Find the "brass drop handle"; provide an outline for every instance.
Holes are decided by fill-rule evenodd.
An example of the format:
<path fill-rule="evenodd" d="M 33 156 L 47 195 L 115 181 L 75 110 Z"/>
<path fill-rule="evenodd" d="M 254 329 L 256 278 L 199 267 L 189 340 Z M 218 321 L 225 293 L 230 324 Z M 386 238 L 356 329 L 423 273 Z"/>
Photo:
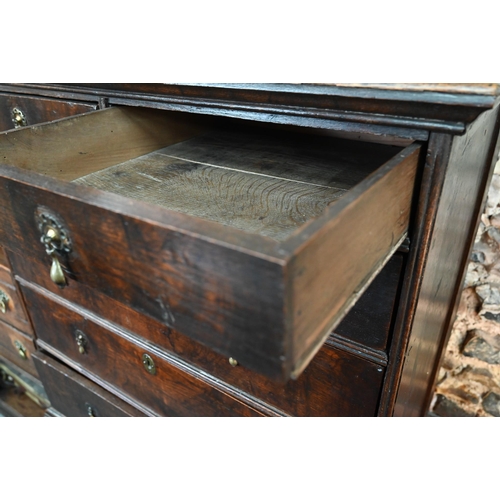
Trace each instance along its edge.
<path fill-rule="evenodd" d="M 62 287 L 66 286 L 66 279 L 62 267 L 56 254 L 57 248 L 61 241 L 60 233 L 55 227 L 48 226 L 45 233 L 42 237 L 42 242 L 45 244 L 47 253 L 52 257 L 52 262 L 50 270 L 50 277 L 53 282 L 59 286 Z"/>
<path fill-rule="evenodd" d="M 10 300 L 8 295 L 2 290 L 0 288 L 0 312 L 4 314 L 7 312 L 7 305 L 9 301 Z"/>
<path fill-rule="evenodd" d="M 45 247 L 46 253 L 51 257 L 52 261 L 50 269 L 50 279 L 61 288 L 65 287 L 67 283 L 66 277 L 60 259 L 63 258 L 71 252 L 72 247 L 67 231 L 56 215 L 40 210 L 39 208 L 36 218 L 41 235 L 40 241 Z"/>

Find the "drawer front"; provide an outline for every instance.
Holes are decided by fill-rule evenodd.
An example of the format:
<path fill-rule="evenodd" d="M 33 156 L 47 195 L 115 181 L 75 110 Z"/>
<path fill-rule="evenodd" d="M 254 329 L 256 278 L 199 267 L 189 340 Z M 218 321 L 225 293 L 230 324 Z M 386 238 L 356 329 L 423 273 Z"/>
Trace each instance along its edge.
<path fill-rule="evenodd" d="M 47 122 L 70 116 L 77 115 L 97 109 L 97 104 L 91 104 L 52 99 L 38 98 L 4 94 L 0 94 L 0 131 Z"/>
<path fill-rule="evenodd" d="M 55 356 L 65 360 L 72 366 L 130 401 L 135 401 L 153 414 L 161 416 L 259 416 L 260 413 L 219 390 L 173 366 L 159 351 L 131 336 L 117 331 L 113 332 L 73 311 L 56 304 L 41 296 L 34 296 L 28 292 L 35 320 L 38 341 L 43 348 Z M 148 363 L 154 364 L 154 369 L 146 370 Z M 50 307 L 50 313 L 39 308 Z"/>
<path fill-rule="evenodd" d="M 32 330 L 31 325 L 27 318 L 20 298 L 15 287 L 5 282 L 8 278 L 11 282 L 11 274 L 4 269 L 0 268 L 0 320 L 10 324 L 28 335 L 32 335 Z"/>
<path fill-rule="evenodd" d="M 9 268 L 9 262 L 8 262 L 6 253 L 4 248 L 0 246 L 0 266 L 4 266 L 5 268 Z"/>
<path fill-rule="evenodd" d="M 48 356 L 39 352 L 32 355 L 42 382 L 49 398 L 52 407 L 66 417 L 142 417 L 147 416 L 135 408 L 127 404 L 89 380 L 75 372 L 63 364 Z"/>
<path fill-rule="evenodd" d="M 121 321 L 121 325 L 133 331 L 199 368 L 251 397 L 268 404 L 284 414 L 295 416 L 375 416 L 385 368 L 354 355 L 325 345 L 300 377 L 283 385 L 275 382 L 240 365 L 233 366 L 228 359 L 170 329 L 166 330 L 164 326 L 91 291 L 80 287 L 80 294 L 86 293 L 87 302 L 92 304 L 94 313 L 112 312 L 112 321 Z M 67 310 L 63 305 L 35 291 L 29 284 L 21 287 L 31 310 L 39 338 L 54 338 L 54 342 L 61 342 L 64 335 L 57 333 L 68 327 L 72 332 L 82 324 L 93 324 L 93 319 L 84 320 L 85 311 L 76 312 Z M 71 338 L 67 355 L 76 354 L 76 345 Z M 53 318 L 54 314 L 62 320 L 60 325 Z M 64 326 L 64 318 L 71 323 L 69 327 Z"/>
<path fill-rule="evenodd" d="M 38 374 L 34 365 L 32 358 L 32 354 L 36 349 L 33 342 L 33 339 L 25 335 L 21 332 L 6 323 L 0 321 L 0 351 L 1 355 L 33 376 L 38 378 Z"/>
<path fill-rule="evenodd" d="M 164 114 L 153 115 L 145 110 L 111 109 L 30 129 L 0 135 L 0 150 L 6 162 L 17 167 L 0 166 L 0 238 L 9 250 L 37 261 L 40 273 L 50 273 L 61 286 L 70 288 L 76 281 L 86 285 L 226 356 L 236 358 L 255 371 L 281 381 L 297 377 L 305 368 L 331 331 L 341 320 L 397 248 L 407 231 L 415 176 L 420 150 L 418 145 L 411 145 L 403 151 L 384 150 L 382 157 L 372 150 L 380 145 L 345 146 L 365 167 L 366 159 L 374 157 L 379 168 L 324 210 L 319 217 L 309 220 L 282 242 L 225 225 L 85 186 L 67 182 L 153 150 L 158 150 L 166 140 L 160 133 L 166 122 Z M 50 258 L 40 241 L 41 235 L 50 226 L 56 226 L 50 232 L 62 246 Z M 170 125 L 176 141 L 183 141 L 177 116 Z M 120 178 L 118 170 L 110 182 Z"/>

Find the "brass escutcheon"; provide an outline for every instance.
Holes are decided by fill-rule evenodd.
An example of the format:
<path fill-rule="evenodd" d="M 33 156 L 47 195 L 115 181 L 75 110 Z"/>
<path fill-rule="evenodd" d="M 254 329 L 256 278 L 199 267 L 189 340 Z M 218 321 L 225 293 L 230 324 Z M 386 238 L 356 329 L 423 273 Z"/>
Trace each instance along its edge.
<path fill-rule="evenodd" d="M 0 288 L 0 313 L 1 311 L 4 315 L 6 313 L 7 309 L 7 305 L 9 301 L 10 300 L 8 295 L 2 290 Z"/>
<path fill-rule="evenodd" d="M 27 359 L 27 352 L 25 347 L 17 340 L 14 341 L 14 346 L 15 346 L 18 352 L 19 356 L 23 359 Z"/>
<path fill-rule="evenodd" d="M 153 375 L 157 374 L 156 373 L 156 367 L 154 361 L 151 357 L 151 356 L 146 353 L 145 352 L 142 356 L 142 361 L 143 365 L 147 372 Z"/>
<path fill-rule="evenodd" d="M 11 112 L 11 118 L 15 128 L 20 128 L 26 126 L 27 124 L 26 116 L 24 114 L 19 108 L 13 108 Z"/>

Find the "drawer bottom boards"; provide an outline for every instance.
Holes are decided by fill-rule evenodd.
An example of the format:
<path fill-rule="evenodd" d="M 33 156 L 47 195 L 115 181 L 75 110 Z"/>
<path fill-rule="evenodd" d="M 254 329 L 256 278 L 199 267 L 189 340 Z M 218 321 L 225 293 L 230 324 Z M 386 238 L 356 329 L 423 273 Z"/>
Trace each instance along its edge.
<path fill-rule="evenodd" d="M 61 299 L 23 285 L 23 292 L 31 312 L 40 347 L 116 395 L 150 415 L 169 416 L 248 416 L 271 415 L 314 416 L 375 416 L 384 374 L 383 367 L 326 344 L 298 380 L 282 385 L 274 383 L 239 366 L 229 369 L 241 374 L 240 383 L 229 384 L 193 366 L 152 344 Z M 237 375 L 231 378 L 237 381 Z"/>

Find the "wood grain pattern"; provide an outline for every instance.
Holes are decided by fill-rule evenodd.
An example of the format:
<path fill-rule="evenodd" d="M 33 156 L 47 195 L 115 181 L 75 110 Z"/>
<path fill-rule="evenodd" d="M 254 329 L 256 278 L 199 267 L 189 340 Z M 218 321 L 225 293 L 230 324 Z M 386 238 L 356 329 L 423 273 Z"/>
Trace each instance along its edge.
<path fill-rule="evenodd" d="M 31 355 L 36 349 L 32 338 L 27 336 L 20 331 L 5 323 L 0 321 L 0 352 L 2 356 L 19 367 L 35 377 L 38 378 L 38 374 L 34 365 Z M 26 358 L 20 356 L 17 348 L 13 343 L 17 341 L 25 348 Z"/>
<path fill-rule="evenodd" d="M 0 132 L 14 128 L 14 124 L 11 117 L 11 113 L 14 108 L 19 109 L 24 115 L 28 126 L 51 121 L 92 111 L 97 109 L 97 103 L 86 103 L 82 102 L 58 100 L 27 96 L 21 96 L 13 94 L 0 94 Z"/>
<path fill-rule="evenodd" d="M 56 178 L 70 181 L 87 174 L 150 152 L 199 133 L 200 127 L 192 124 L 190 119 L 185 117 L 136 108 L 108 108 L 76 117 L 59 120 L 39 126 L 27 127 L 17 130 L 11 130 L 0 134 L 0 158 L 2 162 Z"/>
<path fill-rule="evenodd" d="M 33 357 L 36 367 L 53 408 L 60 412 L 65 417 L 89 417 L 89 405 L 94 417 L 142 417 L 146 415 L 103 389 L 96 384 L 75 372 L 56 360 L 38 351 Z"/>
<path fill-rule="evenodd" d="M 286 384 L 279 384 L 240 365 L 232 368 L 227 359 L 171 330 L 167 331 L 159 324 L 140 317 L 134 317 L 133 311 L 120 309 L 116 311 L 113 319 L 122 319 L 122 323 L 126 322 L 131 330 L 145 339 L 176 355 L 179 360 L 179 366 L 188 367 L 181 360 L 187 360 L 190 364 L 188 370 L 196 370 L 193 366 L 217 378 L 223 389 L 230 392 L 236 397 L 260 405 L 264 402 L 287 415 L 300 416 L 371 416 L 375 414 L 384 371 L 383 367 L 327 345 L 321 350 L 300 378 L 296 381 L 290 381 Z M 52 333 L 50 338 L 68 336 L 65 332 L 78 327 L 73 323 L 64 330 L 64 326 L 56 326 L 50 316 L 50 311 L 56 310 L 62 312 L 56 314 L 59 318 L 68 317 L 70 322 L 75 318 L 87 318 L 83 329 L 88 322 L 99 324 L 106 328 L 106 321 L 53 296 L 49 297 L 44 291 L 22 281 L 24 292 L 33 312 L 40 337 L 48 342 L 47 329 L 63 333 Z M 110 302 L 103 304 L 103 309 L 114 308 Z M 72 359 L 78 362 L 78 355 L 72 355 Z M 100 297 L 96 297 L 95 302 L 100 303 Z M 59 344 L 52 344 L 56 349 Z"/>
<path fill-rule="evenodd" d="M 144 201 L 183 213 L 207 219 L 252 233 L 270 237 L 277 240 L 283 240 L 304 222 L 321 214 L 325 208 L 343 194 L 345 190 L 290 181 L 274 177 L 257 175 L 240 171 L 231 170 L 179 160 L 155 153 L 91 174 L 77 180 L 75 182 L 135 199 Z"/>

